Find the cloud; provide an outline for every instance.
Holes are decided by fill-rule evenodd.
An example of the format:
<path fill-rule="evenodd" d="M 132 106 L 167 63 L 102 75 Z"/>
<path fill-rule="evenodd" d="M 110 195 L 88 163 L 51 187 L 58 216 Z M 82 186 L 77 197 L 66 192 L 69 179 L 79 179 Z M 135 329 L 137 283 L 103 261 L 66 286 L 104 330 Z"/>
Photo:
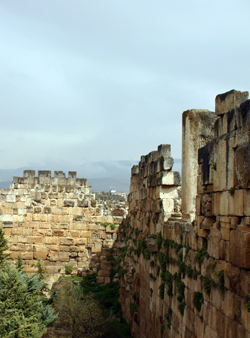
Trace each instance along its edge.
<path fill-rule="evenodd" d="M 197 0 L 184 1 L 120 0 L 73 1 L 59 0 L 50 1 L 11 0 L 0 2 L 0 35 L 1 43 L 0 66 L 1 120 L 0 129 L 4 144 L 2 148 L 5 152 L 0 157 L 2 168 L 16 168 L 35 163 L 48 166 L 71 164 L 72 169 L 84 163 L 140 159 L 141 155 L 156 149 L 159 144 L 168 143 L 172 144 L 172 155 L 178 159 L 181 155 L 181 141 L 182 111 L 194 108 L 214 109 L 214 99 L 217 94 L 232 89 L 247 90 L 249 74 L 249 49 L 248 44 L 250 33 L 248 26 L 249 1 L 243 0 L 239 4 L 228 0 L 201 2 Z"/>

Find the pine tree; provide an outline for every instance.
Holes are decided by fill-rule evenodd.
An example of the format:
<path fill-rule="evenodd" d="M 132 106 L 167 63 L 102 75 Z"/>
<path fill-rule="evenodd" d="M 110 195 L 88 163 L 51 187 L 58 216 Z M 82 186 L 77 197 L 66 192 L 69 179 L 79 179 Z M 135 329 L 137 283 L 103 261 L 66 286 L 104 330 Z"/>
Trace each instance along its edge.
<path fill-rule="evenodd" d="M 7 240 L 4 235 L 4 232 L 2 227 L 0 227 L 0 269 L 4 269 L 3 268 L 5 264 L 5 259 L 10 255 L 3 252 L 8 249 L 8 244 Z"/>
<path fill-rule="evenodd" d="M 6 262 L 5 270 L 0 271 L 0 330 L 2 338 L 41 338 L 46 331 L 46 326 L 53 321 L 56 317 L 52 308 L 48 303 L 47 297 L 43 294 L 41 292 L 44 286 L 44 282 L 39 280 L 38 276 L 32 275 L 28 276 L 24 271 L 20 271 Z"/>
<path fill-rule="evenodd" d="M 29 276 L 23 269 L 23 263 L 21 258 L 19 256 L 15 266 L 10 264 L 6 259 L 8 255 L 3 252 L 8 248 L 7 241 L 4 236 L 3 228 L 0 228 L 0 332 L 1 338 L 41 338 L 46 331 L 46 326 L 56 318 L 54 311 L 50 304 L 50 300 L 47 296 L 46 291 L 48 290 L 47 285 L 43 280 L 44 272 L 41 262 L 39 262 L 38 272 Z"/>
<path fill-rule="evenodd" d="M 24 267 L 23 261 L 21 257 L 22 256 L 18 256 L 16 263 L 16 267 L 18 271 L 22 271 Z"/>

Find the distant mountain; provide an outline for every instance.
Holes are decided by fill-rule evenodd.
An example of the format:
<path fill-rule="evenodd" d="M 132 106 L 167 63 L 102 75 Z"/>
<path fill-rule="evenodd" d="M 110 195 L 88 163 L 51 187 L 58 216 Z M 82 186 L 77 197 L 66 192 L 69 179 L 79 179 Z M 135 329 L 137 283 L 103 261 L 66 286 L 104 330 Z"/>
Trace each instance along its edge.
<path fill-rule="evenodd" d="M 10 187 L 10 183 L 11 185 L 12 181 L 7 181 L 3 182 L 0 182 L 0 189 L 4 188 L 5 189 L 9 189 Z"/>

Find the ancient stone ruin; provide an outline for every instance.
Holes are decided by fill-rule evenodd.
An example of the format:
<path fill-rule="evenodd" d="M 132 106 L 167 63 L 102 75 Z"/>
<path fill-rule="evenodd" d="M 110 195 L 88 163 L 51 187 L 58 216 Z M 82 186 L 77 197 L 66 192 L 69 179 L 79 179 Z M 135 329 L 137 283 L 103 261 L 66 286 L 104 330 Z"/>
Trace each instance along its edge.
<path fill-rule="evenodd" d="M 247 92 L 231 91 L 216 97 L 215 113 L 197 110 L 187 111 L 183 113 L 183 158 L 182 181 L 182 214 L 178 213 L 174 206 L 179 204 L 178 186 L 179 180 L 175 173 L 170 171 L 172 166 L 169 150 L 161 160 L 161 149 L 170 149 L 163 145 L 155 152 L 142 159 L 138 167 L 132 169 L 131 188 L 129 196 L 129 216 L 121 229 L 120 245 L 123 253 L 119 269 L 121 280 L 120 298 L 125 318 L 131 324 L 133 336 L 146 338 L 157 337 L 197 337 L 216 338 L 250 337 L 250 217 L 250 144 L 249 140 L 250 120 L 250 103 Z M 159 163 L 171 163 L 166 166 L 160 166 Z"/>
<path fill-rule="evenodd" d="M 50 171 L 39 171 L 36 178 L 34 170 L 26 170 L 23 177 L 15 177 L 9 189 L 0 189 L 0 219 L 3 225 L 10 247 L 11 258 L 16 258 L 20 255 L 26 266 L 26 271 L 34 272 L 33 264 L 40 258 L 50 275 L 51 282 L 58 279 L 59 274 L 64 272 L 65 265 L 71 265 L 76 273 L 89 267 L 94 268 L 98 265 L 101 248 L 111 247 L 116 237 L 116 232 L 123 217 L 101 216 L 93 193 L 87 183 L 87 179 L 78 179 L 76 172 L 69 172 L 67 179 L 62 171 L 56 171 L 53 178 Z"/>
<path fill-rule="evenodd" d="M 158 150 L 141 157 L 139 165 L 132 168 L 128 215 L 124 217 L 118 213 L 111 216 L 102 216 L 94 195 L 84 179 L 77 179 L 75 173 L 70 172 L 67 179 L 62 172 L 55 172 L 54 178 L 47 172 L 39 172 L 36 178 L 34 171 L 24 172 L 24 178 L 14 178 L 11 188 L 1 190 L 0 217 L 9 240 L 12 257 L 22 256 L 28 268 L 39 258 L 43 259 L 49 272 L 56 275 L 59 269 L 68 264 L 73 265 L 76 271 L 91 267 L 98 272 L 98 283 L 107 283 L 112 279 L 120 283 L 120 299 L 124 317 L 131 325 L 133 337 L 138 338 L 166 337 L 177 338 L 203 337 L 208 338 L 250 338 L 250 129 L 250 103 L 247 92 L 232 91 L 216 96 L 214 112 L 203 110 L 189 110 L 183 113 L 182 158 L 182 181 L 179 172 L 172 172 L 173 162 L 170 145 L 159 145 Z"/>

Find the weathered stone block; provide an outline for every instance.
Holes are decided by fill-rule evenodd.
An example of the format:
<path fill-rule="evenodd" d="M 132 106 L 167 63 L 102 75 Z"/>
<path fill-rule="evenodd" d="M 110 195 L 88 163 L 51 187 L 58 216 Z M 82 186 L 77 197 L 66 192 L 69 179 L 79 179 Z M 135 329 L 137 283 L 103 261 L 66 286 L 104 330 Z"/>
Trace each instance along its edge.
<path fill-rule="evenodd" d="M 230 91 L 216 96 L 215 103 L 215 111 L 217 115 L 222 115 L 240 106 L 244 101 L 248 100 L 249 95 L 247 91 L 246 92 L 242 92 L 234 90 Z"/>
<path fill-rule="evenodd" d="M 34 246 L 34 250 L 33 255 L 34 255 L 34 259 L 38 259 L 45 260 L 47 258 L 48 250 L 47 251 L 46 247 L 40 247 Z"/>
<path fill-rule="evenodd" d="M 220 259 L 220 242 L 222 238 L 222 235 L 219 229 L 214 225 L 210 230 L 210 233 L 208 241 L 208 251 L 209 255 L 217 259 Z"/>
<path fill-rule="evenodd" d="M 59 241 L 60 245 L 70 245 L 70 246 L 74 245 L 74 239 L 72 238 L 60 238 L 60 243 Z"/>
<path fill-rule="evenodd" d="M 81 231 L 81 236 L 80 234 L 81 238 L 88 238 L 92 236 L 92 235 L 91 231 Z"/>
<path fill-rule="evenodd" d="M 250 267 L 250 231 L 248 227 L 246 226 L 239 226 L 235 229 L 237 230 L 232 230 L 230 233 L 230 246 L 229 259 L 231 263 L 237 266 L 242 268 L 249 269 Z"/>
<path fill-rule="evenodd" d="M 226 228 L 221 228 L 222 239 L 228 241 L 229 241 L 230 235 L 230 229 Z"/>
<path fill-rule="evenodd" d="M 41 236 L 29 236 L 27 239 L 28 244 L 42 244 L 44 240 L 45 239 Z"/>
<path fill-rule="evenodd" d="M 181 183 L 180 174 L 179 172 L 175 172 L 169 171 L 171 172 L 163 172 L 162 175 L 161 184 L 164 185 L 180 185 Z"/>
<path fill-rule="evenodd" d="M 67 207 L 74 207 L 75 206 L 75 202 L 71 200 L 65 200 L 64 202 L 64 206 Z"/>

